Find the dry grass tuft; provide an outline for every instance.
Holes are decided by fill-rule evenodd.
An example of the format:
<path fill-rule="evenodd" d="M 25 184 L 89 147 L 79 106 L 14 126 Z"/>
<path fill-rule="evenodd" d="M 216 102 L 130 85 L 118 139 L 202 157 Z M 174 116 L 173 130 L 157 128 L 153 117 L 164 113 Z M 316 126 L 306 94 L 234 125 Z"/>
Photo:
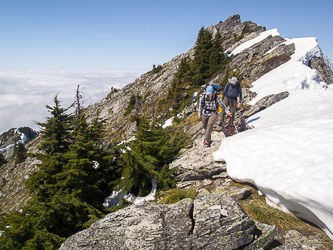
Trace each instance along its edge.
<path fill-rule="evenodd" d="M 292 215 L 279 210 L 267 205 L 264 196 L 260 196 L 257 191 L 254 187 L 250 185 L 245 185 L 251 188 L 252 194 L 249 198 L 245 200 L 241 200 L 237 201 L 251 218 L 265 224 L 274 225 L 277 227 L 279 240 L 283 245 L 284 243 L 283 236 L 290 230 L 295 230 L 299 231 L 302 235 L 307 236 L 314 236 L 318 237 L 321 241 L 323 245 L 320 249 L 333 249 L 333 242 L 324 232 L 314 225 L 308 222 L 302 220 Z M 243 188 L 244 184 L 232 182 L 232 185 Z"/>
<path fill-rule="evenodd" d="M 193 201 L 198 194 L 198 193 L 196 190 L 192 189 L 184 189 L 174 188 L 176 189 L 171 189 L 164 192 L 160 195 L 159 199 L 159 203 L 164 204 L 173 204 L 181 200 L 187 198 L 191 198 Z"/>

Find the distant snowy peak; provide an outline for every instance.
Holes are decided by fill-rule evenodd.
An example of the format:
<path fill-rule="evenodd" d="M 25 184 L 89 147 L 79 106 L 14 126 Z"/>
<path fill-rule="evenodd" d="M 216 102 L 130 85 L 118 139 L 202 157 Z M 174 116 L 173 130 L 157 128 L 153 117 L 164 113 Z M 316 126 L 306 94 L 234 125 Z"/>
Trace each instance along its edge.
<path fill-rule="evenodd" d="M 16 143 L 20 143 L 25 144 L 27 141 L 28 140 L 25 134 L 20 132 L 16 129 L 15 128 L 14 134 L 18 134 L 20 136 L 20 140 Z M 3 148 L 0 148 L 0 153 L 2 153 L 6 151 L 10 148 L 14 147 L 15 146 L 15 142 L 14 144 L 11 144 Z"/>

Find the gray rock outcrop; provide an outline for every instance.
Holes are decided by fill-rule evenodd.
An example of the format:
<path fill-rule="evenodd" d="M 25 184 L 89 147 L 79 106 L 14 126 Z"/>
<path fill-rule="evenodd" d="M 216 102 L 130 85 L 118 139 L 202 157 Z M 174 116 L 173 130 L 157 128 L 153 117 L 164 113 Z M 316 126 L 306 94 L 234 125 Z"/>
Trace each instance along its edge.
<path fill-rule="evenodd" d="M 258 25 L 250 21 L 241 22 L 240 15 L 236 13 L 236 15 L 231 16 L 223 22 L 222 21 L 215 25 L 208 27 L 208 31 L 212 33 L 214 38 L 217 32 L 221 33 L 223 43 L 222 44 L 223 48 L 227 49 L 231 52 L 233 48 L 244 42 L 253 38 L 259 35 L 259 33 L 265 31 L 266 28 Z M 239 41 L 235 44 L 235 39 L 241 35 L 244 34 L 244 37 Z M 244 30 L 247 29 L 247 32 Z"/>
<path fill-rule="evenodd" d="M 327 65 L 322 58 L 316 57 L 314 57 L 310 59 L 308 66 L 313 69 L 316 69 L 318 73 L 318 77 L 320 81 L 322 81 L 328 84 L 328 85 L 333 83 L 333 72 Z"/>
<path fill-rule="evenodd" d="M 285 91 L 278 94 L 269 95 L 261 99 L 254 105 L 248 111 L 244 112 L 244 118 L 246 119 L 251 116 L 265 109 L 279 101 L 280 101 L 289 96 L 289 93 Z"/>
<path fill-rule="evenodd" d="M 310 250 L 321 249 L 325 249 L 323 248 L 319 248 L 323 246 L 320 239 L 316 238 L 316 236 L 304 236 L 299 232 L 295 230 L 289 230 L 285 236 L 285 244 L 276 248 L 273 249 L 278 250 L 302 250 L 306 249 Z"/>
<path fill-rule="evenodd" d="M 153 203 L 146 203 L 139 205 L 133 205 L 108 215 L 102 219 L 96 222 L 88 229 L 82 231 L 68 238 L 61 247 L 60 250 L 89 249 L 202 249 L 236 249 L 254 244 L 263 248 L 270 244 L 266 236 L 266 240 L 259 241 L 257 236 L 266 234 L 261 233 L 264 226 L 260 226 L 248 216 L 238 204 L 232 199 L 219 193 L 211 193 L 204 189 L 199 192 L 195 200 L 185 199 L 171 205 L 165 205 Z M 275 238 L 274 231 L 271 238 Z M 260 244 L 264 241 L 264 245 Z"/>

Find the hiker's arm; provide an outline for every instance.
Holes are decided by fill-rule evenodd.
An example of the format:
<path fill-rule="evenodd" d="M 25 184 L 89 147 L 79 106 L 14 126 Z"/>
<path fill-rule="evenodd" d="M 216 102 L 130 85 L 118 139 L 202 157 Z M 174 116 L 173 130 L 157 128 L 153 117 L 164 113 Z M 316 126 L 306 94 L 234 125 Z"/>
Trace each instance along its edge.
<path fill-rule="evenodd" d="M 224 104 L 220 98 L 219 96 L 216 97 L 218 105 L 226 112 L 229 116 L 232 115 L 232 114 Z"/>
<path fill-rule="evenodd" d="M 199 102 L 198 118 L 201 122 L 202 112 L 202 106 L 201 101 L 202 103 L 202 96 Z"/>
<path fill-rule="evenodd" d="M 227 84 L 226 84 L 224 89 L 223 92 L 222 97 L 222 99 L 223 101 L 226 94 Z"/>

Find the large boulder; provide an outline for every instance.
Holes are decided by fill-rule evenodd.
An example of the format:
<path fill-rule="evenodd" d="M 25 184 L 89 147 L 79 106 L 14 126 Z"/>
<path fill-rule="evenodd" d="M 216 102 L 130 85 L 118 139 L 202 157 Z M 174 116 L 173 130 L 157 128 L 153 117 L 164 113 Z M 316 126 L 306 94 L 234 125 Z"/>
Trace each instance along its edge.
<path fill-rule="evenodd" d="M 202 190 L 195 199 L 194 206 L 193 216 L 195 223 L 193 234 L 193 249 L 236 249 L 252 242 L 256 227 L 255 228 L 255 223 L 234 200 L 217 192 L 211 193 L 205 190 Z"/>
<path fill-rule="evenodd" d="M 166 205 L 151 203 L 146 203 L 138 205 L 132 205 L 126 208 L 110 214 L 93 224 L 90 228 L 80 232 L 68 238 L 61 247 L 60 250 L 95 249 L 101 250 L 106 249 L 169 249 L 172 247 L 176 249 L 190 249 L 192 244 L 191 240 L 191 236 L 193 228 L 192 215 L 193 207 L 193 203 L 191 199 L 185 199 L 173 205 Z"/>
<path fill-rule="evenodd" d="M 68 238 L 59 250 L 96 249 L 102 250 L 105 249 L 236 249 L 254 244 L 257 247 L 265 247 L 271 242 L 268 240 L 258 240 L 258 236 L 267 234 L 261 233 L 263 226 L 256 226 L 256 224 L 235 201 L 219 192 L 211 193 L 202 188 L 194 201 L 190 199 L 185 199 L 171 205 L 166 205 L 154 203 L 146 203 L 138 205 L 133 205 L 108 215 L 102 219 L 96 222 L 88 229 L 82 231 Z M 270 237 L 272 238 L 276 237 L 274 233 Z"/>

